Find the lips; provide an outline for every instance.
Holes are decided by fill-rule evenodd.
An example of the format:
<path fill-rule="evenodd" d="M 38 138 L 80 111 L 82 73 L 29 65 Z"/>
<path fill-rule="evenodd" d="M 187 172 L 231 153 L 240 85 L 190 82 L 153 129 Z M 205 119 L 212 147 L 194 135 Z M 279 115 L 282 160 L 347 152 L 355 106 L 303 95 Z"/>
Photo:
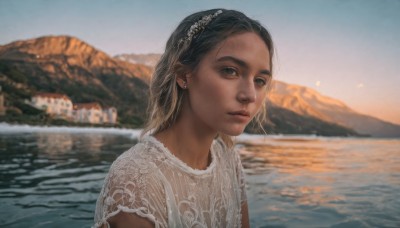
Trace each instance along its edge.
<path fill-rule="evenodd" d="M 236 116 L 250 117 L 250 113 L 248 111 L 244 110 L 238 110 L 240 111 L 229 112 L 228 114 Z"/>
<path fill-rule="evenodd" d="M 229 112 L 228 114 L 233 118 L 235 122 L 237 121 L 243 123 L 247 123 L 250 119 L 250 113 L 248 111 L 244 110 L 238 110 L 240 111 Z"/>

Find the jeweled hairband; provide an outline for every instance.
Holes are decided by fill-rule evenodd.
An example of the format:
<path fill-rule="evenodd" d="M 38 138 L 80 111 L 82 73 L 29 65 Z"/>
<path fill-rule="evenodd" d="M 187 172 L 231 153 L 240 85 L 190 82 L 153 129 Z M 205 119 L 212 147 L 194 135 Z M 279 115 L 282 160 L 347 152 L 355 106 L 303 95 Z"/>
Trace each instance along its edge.
<path fill-rule="evenodd" d="M 213 19 L 223 12 L 222 10 L 219 10 L 212 14 L 204 16 L 198 21 L 193 24 L 190 28 L 187 34 L 184 38 L 180 39 L 179 44 L 187 42 L 190 43 L 194 36 L 200 32 L 201 31 L 205 29 L 205 28 L 211 21 Z"/>

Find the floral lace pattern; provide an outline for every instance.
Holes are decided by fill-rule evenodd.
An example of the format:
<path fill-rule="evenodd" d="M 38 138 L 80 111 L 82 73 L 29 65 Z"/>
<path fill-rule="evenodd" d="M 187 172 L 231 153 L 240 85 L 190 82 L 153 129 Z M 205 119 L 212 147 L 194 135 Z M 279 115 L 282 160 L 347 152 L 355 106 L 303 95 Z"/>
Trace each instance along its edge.
<path fill-rule="evenodd" d="M 95 227 L 100 227 L 104 224 L 108 225 L 107 220 L 121 211 L 135 214 L 148 219 L 154 223 L 155 227 L 241 227 L 241 204 L 246 200 L 244 176 L 239 155 L 236 151 L 229 150 L 221 140 L 214 140 L 211 148 L 212 162 L 205 170 L 199 170 L 193 169 L 177 158 L 161 143 L 151 136 L 146 136 L 140 142 L 117 158 L 110 168 L 97 202 L 95 216 Z"/>

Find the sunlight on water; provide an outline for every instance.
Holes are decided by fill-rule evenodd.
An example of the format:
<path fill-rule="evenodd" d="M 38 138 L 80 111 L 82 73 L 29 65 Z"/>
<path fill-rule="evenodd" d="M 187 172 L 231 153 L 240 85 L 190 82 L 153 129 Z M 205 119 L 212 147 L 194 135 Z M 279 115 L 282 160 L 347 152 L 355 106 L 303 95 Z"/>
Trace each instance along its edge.
<path fill-rule="evenodd" d="M 252 227 L 400 227 L 400 140 L 308 137 L 262 137 L 242 136 L 237 147 L 240 151 L 247 178 L 247 190 Z M 88 227 L 92 226 L 95 204 L 105 176 L 113 160 L 120 154 L 132 146 L 135 142 L 130 133 L 114 134 L 107 132 L 56 132 L 38 131 L 34 133 L 9 131 L 0 135 L 0 227 Z"/>
<path fill-rule="evenodd" d="M 244 141 L 239 147 L 243 162 L 247 175 L 249 200 L 252 226 L 258 227 L 399 227 L 400 223 L 400 140 L 380 139 L 321 138 L 268 138 Z"/>

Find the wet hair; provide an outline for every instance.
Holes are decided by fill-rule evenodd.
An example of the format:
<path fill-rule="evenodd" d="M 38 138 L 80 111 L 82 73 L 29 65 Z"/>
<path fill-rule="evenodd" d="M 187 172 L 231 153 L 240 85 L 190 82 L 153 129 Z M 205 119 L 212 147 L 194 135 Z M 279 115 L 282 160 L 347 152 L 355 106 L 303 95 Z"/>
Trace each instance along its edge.
<path fill-rule="evenodd" d="M 166 129 L 174 123 L 179 114 L 181 109 L 184 92 L 177 84 L 178 75 L 183 74 L 188 69 L 193 71 L 206 54 L 227 38 L 233 35 L 248 32 L 254 32 L 264 41 L 269 51 L 271 72 L 272 72 L 273 43 L 269 32 L 258 21 L 251 19 L 239 11 L 222 9 L 212 9 L 191 14 L 182 21 L 171 35 L 166 44 L 165 51 L 158 63 L 153 74 L 150 85 L 150 97 L 148 110 L 149 114 L 147 124 L 143 130 L 142 135 L 150 132 L 154 134 Z M 185 40 L 188 36 L 191 26 L 198 22 L 208 15 L 214 15 L 219 10 L 223 11 L 215 17 L 206 25 L 191 37 L 191 40 Z M 265 101 L 255 118 L 260 125 L 264 121 L 266 116 Z M 232 145 L 232 140 L 230 136 L 218 134 L 227 145 Z M 269 84 L 267 88 L 270 88 L 271 80 L 269 80 Z"/>

